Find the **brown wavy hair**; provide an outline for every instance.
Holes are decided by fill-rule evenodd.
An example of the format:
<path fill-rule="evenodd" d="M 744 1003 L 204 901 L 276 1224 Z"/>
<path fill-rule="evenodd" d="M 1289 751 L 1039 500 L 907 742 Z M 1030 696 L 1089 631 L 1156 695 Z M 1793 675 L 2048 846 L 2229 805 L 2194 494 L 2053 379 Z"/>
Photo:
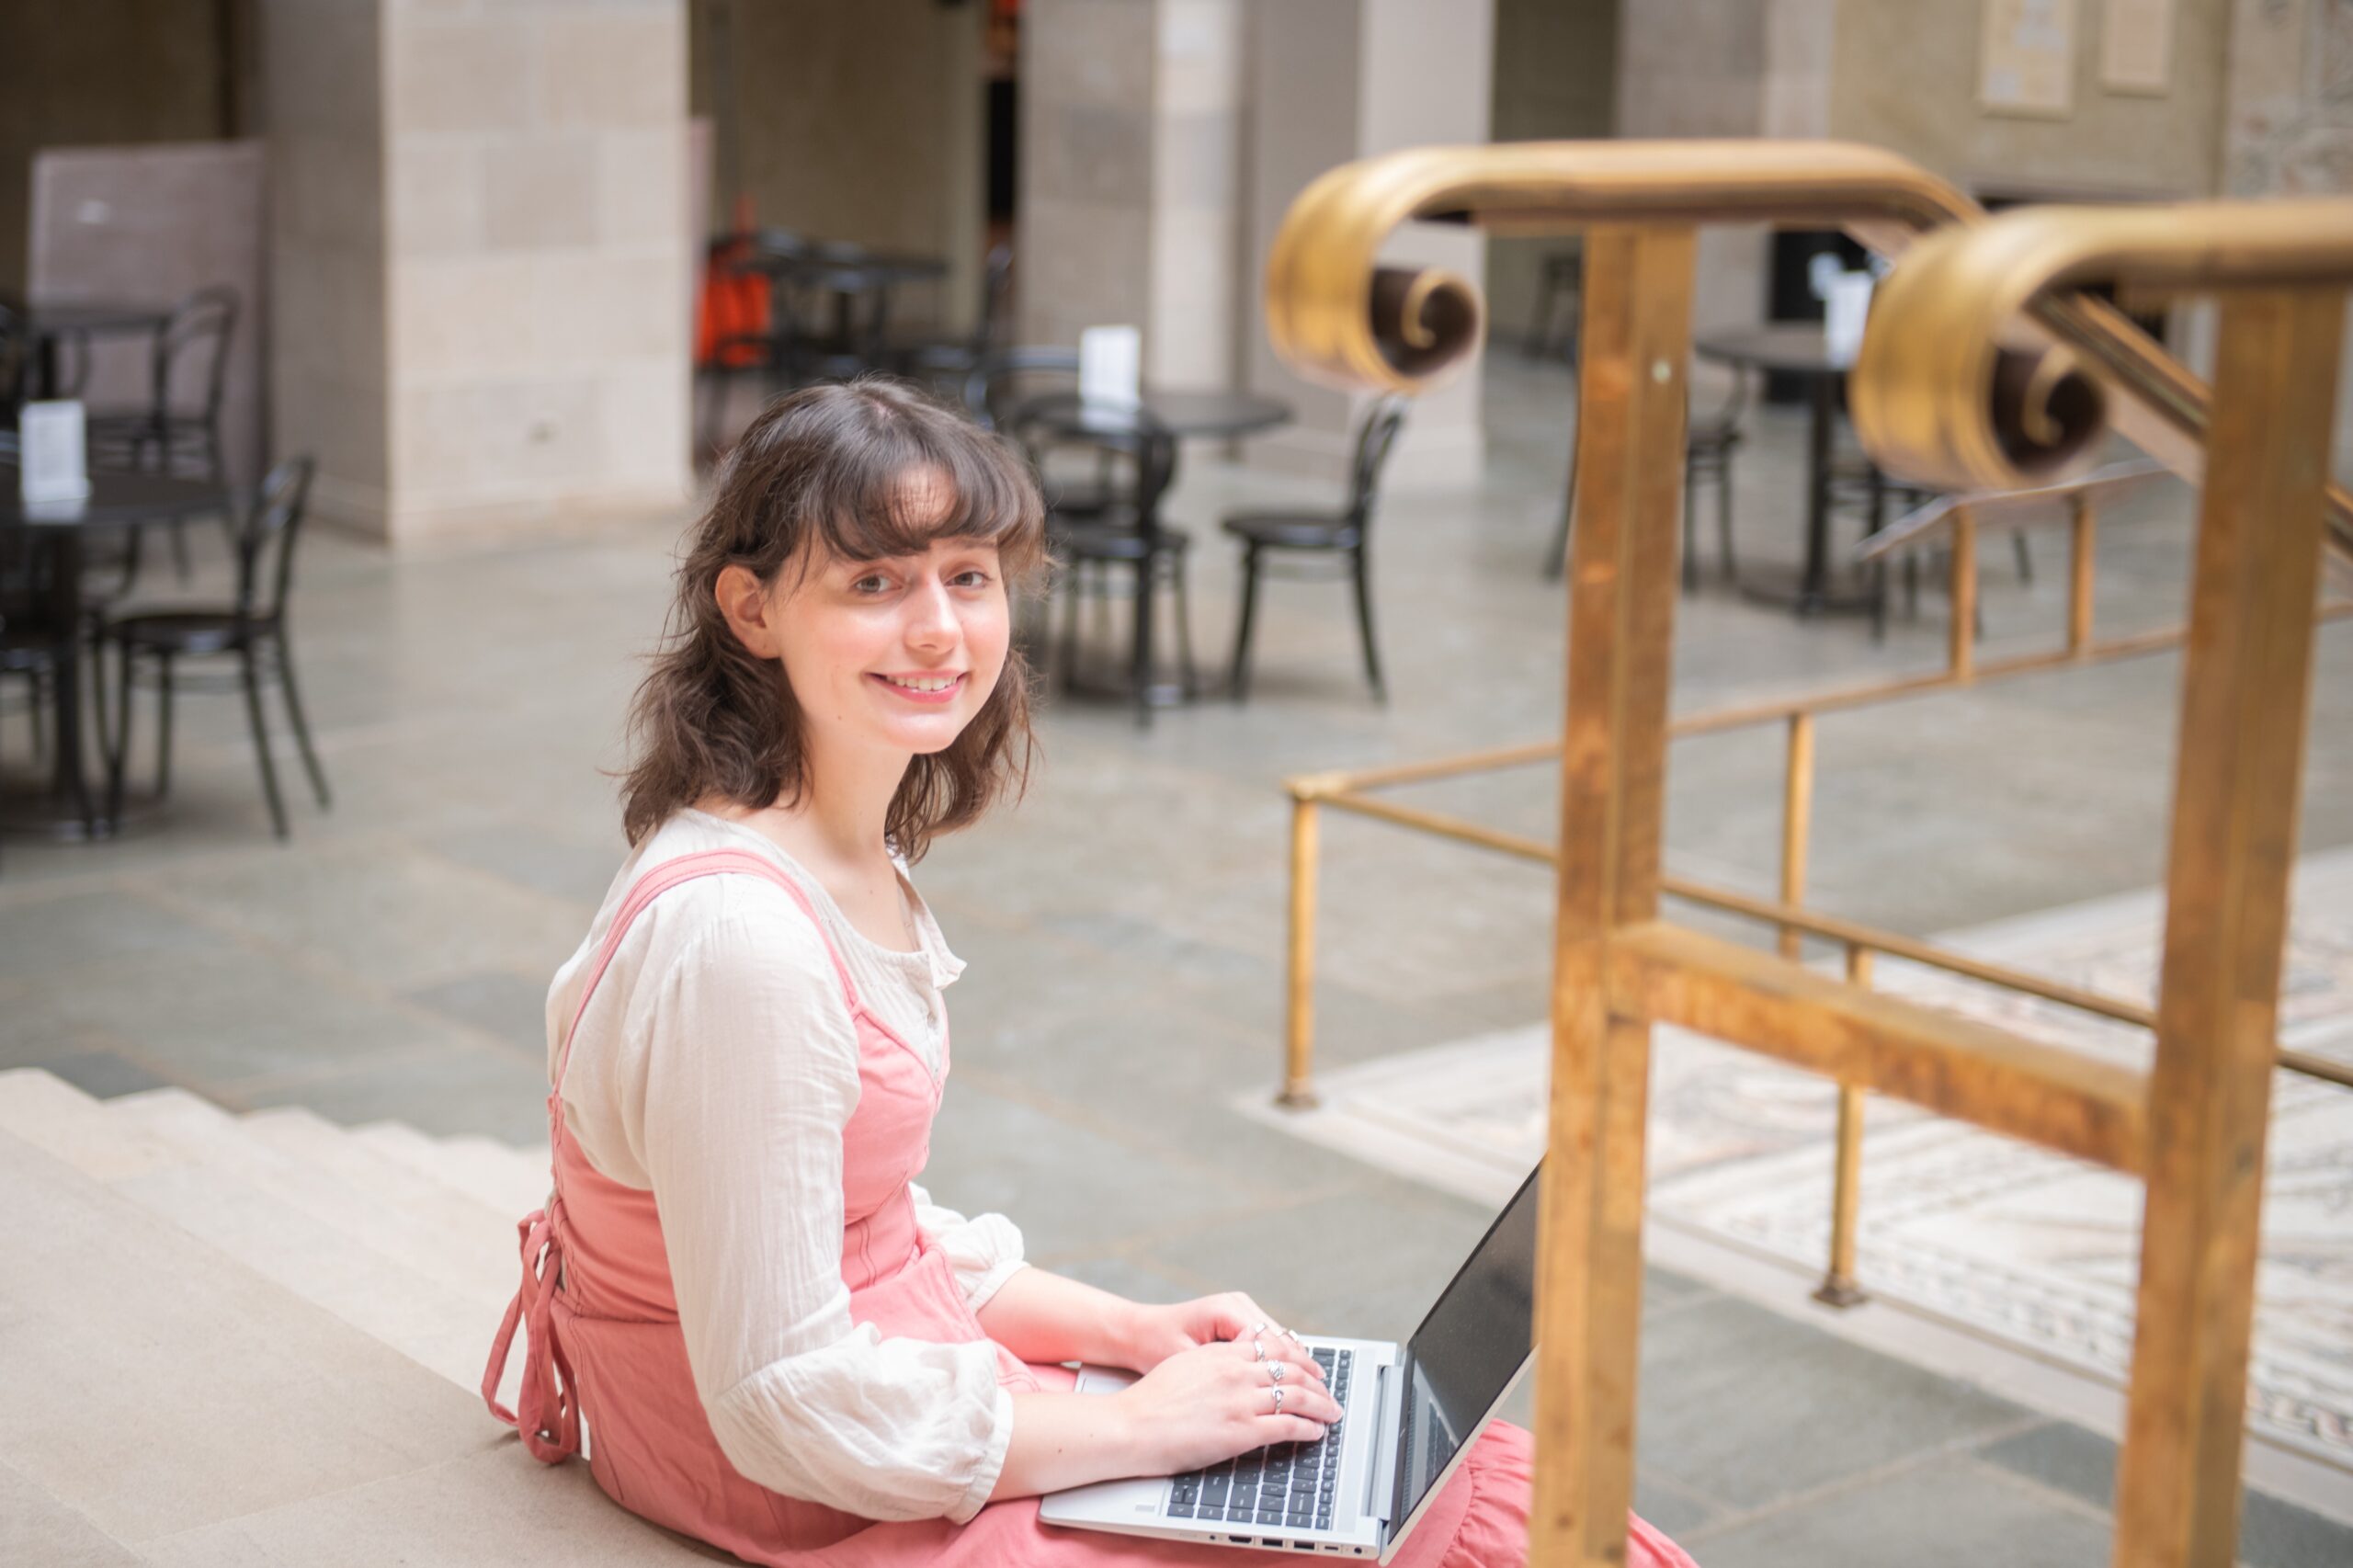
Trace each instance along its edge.
<path fill-rule="evenodd" d="M 775 402 L 751 424 L 724 463 L 710 504 L 686 540 L 665 638 L 633 699 L 630 722 L 632 759 L 622 786 L 624 831 L 633 846 L 678 809 L 713 794 L 752 810 L 800 797 L 809 785 L 800 707 L 773 660 L 756 657 L 726 625 L 714 592 L 722 569 L 740 564 L 767 585 L 832 556 L 862 562 L 923 552 L 935 539 L 978 539 L 995 545 L 1008 594 L 1028 588 L 1045 562 L 1042 500 L 1026 459 L 1007 441 L 902 383 L 871 378 L 804 389 Z M 921 858 L 932 836 L 975 822 L 1002 793 L 1020 795 L 1036 745 L 1029 721 L 1030 675 L 1017 646 L 983 709 L 946 749 L 914 756 L 886 813 L 886 834 L 909 862 Z M 910 493 L 931 498 L 944 485 L 950 504 L 910 516 Z"/>

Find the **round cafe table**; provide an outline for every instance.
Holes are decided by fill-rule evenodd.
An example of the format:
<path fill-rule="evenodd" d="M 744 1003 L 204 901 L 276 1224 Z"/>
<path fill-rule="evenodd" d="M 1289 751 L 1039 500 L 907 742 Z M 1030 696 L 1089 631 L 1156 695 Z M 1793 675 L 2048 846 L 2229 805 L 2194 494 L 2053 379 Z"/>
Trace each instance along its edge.
<path fill-rule="evenodd" d="M 1279 426 L 1292 418 L 1292 409 L 1281 400 L 1254 393 L 1211 389 L 1143 387 L 1135 404 L 1090 403 L 1073 391 L 1046 393 L 1024 403 L 1007 419 L 1007 427 L 1079 443 L 1154 429 L 1175 439 L 1172 448 L 1188 438 L 1234 438 Z M 1139 722 L 1147 722 L 1152 708 L 1183 703 L 1193 696 L 1189 665 L 1177 681 L 1153 680 L 1153 595 L 1147 582 L 1135 596 L 1133 638 L 1128 694 L 1136 702 Z M 1159 528 L 1158 502 L 1176 480 L 1176 459 L 1173 449 L 1164 485 L 1145 498 L 1144 515 L 1137 519 L 1138 531 L 1148 535 Z"/>
<path fill-rule="evenodd" d="M 1776 582 L 1752 569 L 1744 570 L 1740 588 L 1750 597 L 1792 607 L 1802 618 L 1826 611 L 1870 608 L 1877 596 L 1867 585 L 1836 583 L 1830 568 L 1828 529 L 1832 437 L 1848 365 L 1830 356 L 1821 323 L 1778 323 L 1697 335 L 1692 346 L 1697 355 L 1722 362 L 1789 374 L 1807 381 L 1811 403 L 1806 487 L 1806 515 L 1803 560 L 1792 581 Z"/>
<path fill-rule="evenodd" d="M 115 825 L 98 808 L 99 792 L 88 776 L 82 724 L 81 680 L 83 613 L 81 582 L 85 542 L 95 538 L 123 538 L 144 525 L 228 510 L 231 498 L 222 487 L 205 481 L 162 474 L 93 472 L 89 495 L 73 502 L 27 503 L 21 497 L 18 469 L 0 464 L 0 559 L 27 554 L 36 565 L 45 562 L 47 592 L 39 605 L 37 626 L 0 626 L 0 646 L 46 646 L 51 664 L 54 722 L 53 760 L 46 784 L 20 790 L 0 778 L 0 829 L 74 841 L 108 836 Z"/>

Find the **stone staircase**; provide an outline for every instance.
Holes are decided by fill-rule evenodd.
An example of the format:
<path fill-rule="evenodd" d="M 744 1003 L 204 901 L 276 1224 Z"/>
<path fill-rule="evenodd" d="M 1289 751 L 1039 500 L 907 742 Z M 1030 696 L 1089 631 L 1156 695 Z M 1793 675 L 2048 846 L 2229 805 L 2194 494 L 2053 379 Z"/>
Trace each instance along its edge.
<path fill-rule="evenodd" d="M 387 1563 L 657 1566 L 733 1560 L 636 1520 L 597 1493 L 584 1462 L 541 1467 L 483 1406 L 477 1391 L 489 1343 L 520 1276 L 515 1222 L 546 1196 L 546 1157 L 476 1138 L 434 1138 L 393 1122 L 347 1130 L 295 1107 L 235 1116 L 180 1089 L 148 1091 L 101 1103 L 49 1074 L 0 1071 L 0 1563 L 35 1568 L 373 1568 Z M 511 1407 L 521 1364 L 519 1340 L 502 1395 Z"/>

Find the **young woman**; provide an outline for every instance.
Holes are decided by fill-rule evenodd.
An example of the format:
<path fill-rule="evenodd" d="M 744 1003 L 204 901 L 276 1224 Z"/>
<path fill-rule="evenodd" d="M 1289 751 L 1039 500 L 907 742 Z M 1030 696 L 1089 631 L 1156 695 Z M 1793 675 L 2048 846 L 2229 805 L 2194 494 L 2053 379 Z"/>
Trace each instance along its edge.
<path fill-rule="evenodd" d="M 1232 1561 L 1225 1551 L 1041 1527 L 1030 1498 L 1095 1480 L 1190 1469 L 1273 1442 L 1314 1439 L 1338 1414 L 1314 1361 L 1244 1294 L 1145 1306 L 1025 1265 L 1012 1223 L 938 1208 L 916 1184 L 949 1054 L 940 993 L 962 969 L 907 876 L 933 835 L 967 825 L 1022 780 L 1031 744 L 1022 660 L 1009 646 L 1009 591 L 1042 564 L 1042 508 L 1029 472 L 1010 447 L 900 386 L 864 382 L 805 390 L 773 405 L 745 433 L 686 551 L 668 642 L 637 696 L 623 823 L 634 848 L 548 1000 L 554 1196 L 522 1225 L 525 1279 L 485 1372 L 484 1399 L 549 1463 L 578 1450 L 584 1414 L 595 1480 L 625 1508 L 759 1563 L 1109 1564 Z M 1400 1558 L 1415 1565 L 1517 1563 L 1526 1556 L 1527 1437 L 1501 1427 L 1480 1444 Z M 1126 1366 L 1144 1376 L 1117 1396 L 1078 1396 L 1060 1361 Z M 519 1418 L 494 1399 L 513 1333 L 529 1319 Z M 1638 1563 L 1688 1561 L 1637 1521 Z"/>

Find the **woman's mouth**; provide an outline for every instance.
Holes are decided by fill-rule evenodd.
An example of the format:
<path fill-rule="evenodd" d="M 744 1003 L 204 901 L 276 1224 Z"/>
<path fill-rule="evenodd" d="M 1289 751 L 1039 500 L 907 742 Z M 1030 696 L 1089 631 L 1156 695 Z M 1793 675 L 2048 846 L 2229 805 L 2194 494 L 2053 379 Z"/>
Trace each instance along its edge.
<path fill-rule="evenodd" d="M 944 705 L 953 701 L 965 679 L 965 674 L 959 673 L 916 674 L 898 676 L 877 674 L 871 676 L 900 699 L 923 705 Z"/>

